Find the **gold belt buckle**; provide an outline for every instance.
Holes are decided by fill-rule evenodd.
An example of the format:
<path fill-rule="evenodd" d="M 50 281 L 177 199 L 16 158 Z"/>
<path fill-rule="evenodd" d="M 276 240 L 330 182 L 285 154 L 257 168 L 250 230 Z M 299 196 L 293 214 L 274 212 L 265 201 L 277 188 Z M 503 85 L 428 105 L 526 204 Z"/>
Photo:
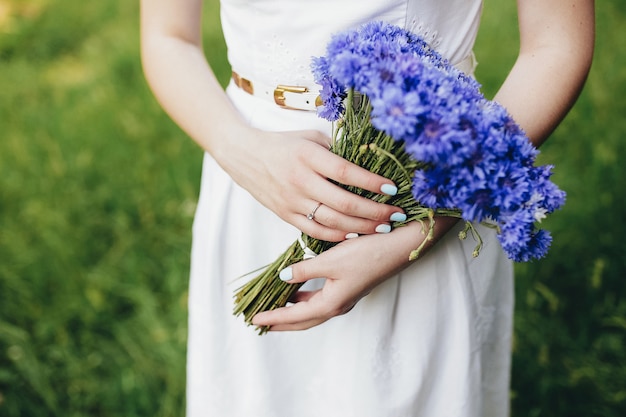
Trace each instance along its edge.
<path fill-rule="evenodd" d="M 251 81 L 247 79 L 242 77 L 237 73 L 233 71 L 232 73 L 232 77 L 236 85 L 243 90 L 249 94 L 252 95 L 254 94 L 254 90 L 253 85 Z"/>
<path fill-rule="evenodd" d="M 275 103 L 281 107 L 293 109 L 285 104 L 285 98 L 284 93 L 287 92 L 296 93 L 300 94 L 305 93 L 309 91 L 307 87 L 295 86 L 282 85 L 278 85 L 274 90 L 274 99 Z"/>
<path fill-rule="evenodd" d="M 303 110 L 303 108 L 292 107 L 288 106 L 285 102 L 285 98 L 284 93 L 287 92 L 300 94 L 307 93 L 310 91 L 307 87 L 298 86 L 278 85 L 274 90 L 274 100 L 277 105 L 283 108 L 290 109 L 299 110 Z M 314 105 L 317 107 L 321 106 L 324 103 L 319 95 L 315 99 Z"/>

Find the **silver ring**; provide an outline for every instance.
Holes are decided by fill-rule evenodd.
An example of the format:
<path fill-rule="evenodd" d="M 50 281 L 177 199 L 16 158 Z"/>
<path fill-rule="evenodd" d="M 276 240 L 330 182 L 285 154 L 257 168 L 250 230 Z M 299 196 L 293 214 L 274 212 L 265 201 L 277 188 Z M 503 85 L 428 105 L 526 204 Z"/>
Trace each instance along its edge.
<path fill-rule="evenodd" d="M 315 218 L 315 214 L 316 212 L 322 204 L 321 202 L 316 205 L 316 206 L 312 211 L 311 213 L 310 213 L 306 216 L 308 220 L 314 220 Z"/>

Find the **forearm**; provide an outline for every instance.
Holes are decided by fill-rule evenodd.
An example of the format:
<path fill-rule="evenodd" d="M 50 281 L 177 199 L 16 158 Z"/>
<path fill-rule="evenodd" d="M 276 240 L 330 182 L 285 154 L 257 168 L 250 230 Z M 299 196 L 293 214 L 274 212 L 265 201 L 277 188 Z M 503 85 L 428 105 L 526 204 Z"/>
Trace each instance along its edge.
<path fill-rule="evenodd" d="M 535 146 L 540 146 L 556 127 L 573 105 L 581 90 L 590 67 L 593 53 L 594 33 L 594 5 L 592 0 L 518 0 L 520 31 L 520 51 L 517 61 L 494 99 L 505 107 L 525 131 Z"/>
<path fill-rule="evenodd" d="M 153 0 L 144 0 L 146 4 L 142 3 L 141 20 L 141 55 L 144 72 L 148 83 L 162 107 L 183 130 L 205 150 L 211 153 L 220 161 L 220 153 L 228 153 L 225 149 L 236 135 L 232 131 L 245 125 L 227 97 L 205 58 L 201 44 L 201 31 L 199 18 L 201 3 L 193 0 L 186 0 L 187 6 L 164 10 L 159 8 L 172 8 L 169 2 L 158 3 Z M 169 21 L 163 17 L 178 14 Z"/>

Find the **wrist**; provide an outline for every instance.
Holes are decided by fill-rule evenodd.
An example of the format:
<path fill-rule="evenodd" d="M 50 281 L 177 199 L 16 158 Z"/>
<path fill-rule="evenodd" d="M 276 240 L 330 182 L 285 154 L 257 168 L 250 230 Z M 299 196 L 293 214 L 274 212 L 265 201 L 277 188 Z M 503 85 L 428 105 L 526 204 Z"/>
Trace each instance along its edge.
<path fill-rule="evenodd" d="M 244 123 L 237 123 L 230 126 L 222 133 L 217 138 L 209 151 L 211 155 L 224 171 L 239 185 L 251 192 L 255 189 L 259 187 L 259 178 L 265 173 L 267 156 L 264 156 L 264 151 L 261 145 L 264 142 L 261 137 L 263 132 Z"/>
<path fill-rule="evenodd" d="M 411 262 L 424 256 L 443 236 L 458 223 L 459 219 L 454 217 L 442 216 L 436 216 L 434 219 L 434 228 L 430 235 L 428 229 L 430 225 L 426 219 L 423 225 L 416 221 L 410 222 L 394 231 L 398 236 L 398 240 L 403 242 L 398 251 L 405 257 L 407 265 Z M 418 256 L 414 257 L 416 249 Z"/>

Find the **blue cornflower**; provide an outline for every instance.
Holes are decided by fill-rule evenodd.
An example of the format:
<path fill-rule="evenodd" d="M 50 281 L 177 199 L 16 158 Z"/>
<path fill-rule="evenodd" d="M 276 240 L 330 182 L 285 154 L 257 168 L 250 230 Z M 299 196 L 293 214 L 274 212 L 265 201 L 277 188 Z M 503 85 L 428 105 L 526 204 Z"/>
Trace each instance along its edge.
<path fill-rule="evenodd" d="M 415 132 L 416 120 L 415 116 L 421 109 L 419 97 L 413 92 L 406 93 L 394 84 L 388 84 L 380 93 L 380 97 L 371 98 L 372 108 L 371 117 L 372 125 L 382 131 L 395 138 L 400 139 Z"/>
<path fill-rule="evenodd" d="M 547 213 L 551 213 L 562 206 L 565 202 L 566 195 L 564 191 L 560 190 L 554 183 L 550 181 L 553 165 L 546 165 L 529 169 L 529 180 L 534 182 L 535 198 L 540 200 L 541 207 L 545 209 Z"/>
<path fill-rule="evenodd" d="M 336 55 L 329 65 L 329 72 L 334 79 L 340 84 L 345 85 L 348 87 L 356 88 L 358 79 L 362 69 L 368 65 L 367 59 L 362 55 L 358 53 L 346 51 Z"/>
<path fill-rule="evenodd" d="M 320 91 L 320 97 L 323 104 L 317 108 L 317 115 L 330 121 L 334 121 L 339 119 L 345 110 L 344 101 L 347 95 L 345 87 L 338 83 L 334 78 L 330 76 L 328 60 L 325 57 L 313 58 L 311 67 L 316 83 L 322 87 Z"/>
<path fill-rule="evenodd" d="M 323 104 L 317 107 L 317 114 L 326 120 L 333 121 L 340 119 L 345 110 L 344 101 L 346 97 L 346 93 L 342 90 L 334 83 L 324 83 L 320 92 L 320 97 Z"/>
<path fill-rule="evenodd" d="M 533 259 L 539 259 L 545 256 L 551 244 L 552 240 L 551 234 L 547 231 L 542 229 L 538 230 L 534 229 L 532 224 L 515 224 L 517 227 L 517 234 L 513 233 L 507 234 L 503 232 L 498 235 L 499 240 L 505 252 L 509 258 L 517 262 L 527 262 Z M 519 240 L 515 241 L 516 236 Z"/>
<path fill-rule="evenodd" d="M 546 255 L 552 242 L 552 237 L 549 231 L 543 229 L 532 231 L 528 245 L 519 253 L 516 259 L 517 262 L 526 262 L 532 259 L 540 259 Z"/>
<path fill-rule="evenodd" d="M 534 229 L 534 219 L 531 213 L 526 210 L 521 210 L 501 216 L 499 220 L 500 232 L 498 238 L 504 251 L 512 259 L 518 259 L 528 244 Z"/>
<path fill-rule="evenodd" d="M 421 205 L 434 209 L 449 207 L 455 207 L 451 204 L 452 200 L 449 192 L 453 188 L 449 182 L 450 178 L 449 171 L 443 170 L 436 166 L 426 170 L 416 170 L 413 177 L 412 196 Z"/>

